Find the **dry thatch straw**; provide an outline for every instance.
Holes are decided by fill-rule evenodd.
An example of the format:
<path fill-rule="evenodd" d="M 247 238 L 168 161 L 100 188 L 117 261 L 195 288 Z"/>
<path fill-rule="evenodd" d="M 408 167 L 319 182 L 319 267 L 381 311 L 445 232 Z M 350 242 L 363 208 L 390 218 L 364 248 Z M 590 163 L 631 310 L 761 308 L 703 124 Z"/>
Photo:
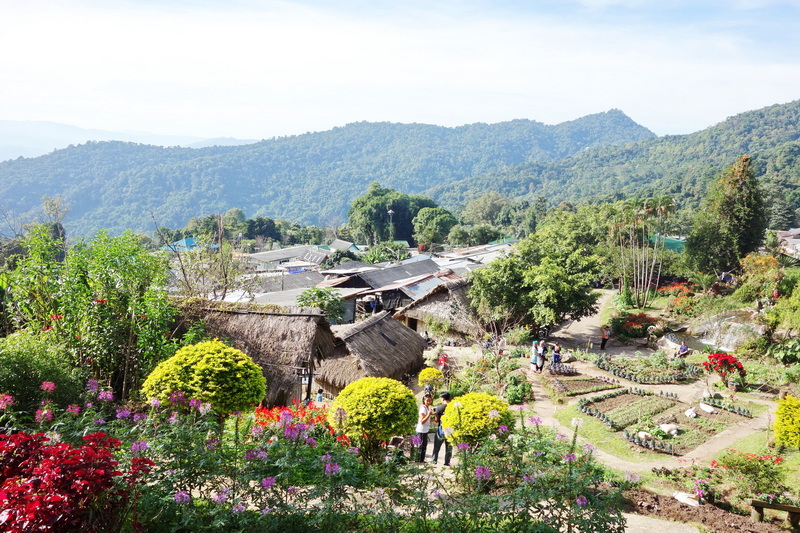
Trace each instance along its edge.
<path fill-rule="evenodd" d="M 183 302 L 180 306 L 183 318 L 190 322 L 203 321 L 207 327 L 207 333 L 222 340 L 247 354 L 262 368 L 267 381 L 267 393 L 264 403 L 268 405 L 289 405 L 293 399 L 304 400 L 309 389 L 301 386 L 301 376 L 304 368 L 313 375 L 320 362 L 332 356 L 334 352 L 334 337 L 329 325 L 323 314 L 316 308 L 283 308 L 250 304 L 234 304 L 192 300 Z"/>
<path fill-rule="evenodd" d="M 405 374 L 414 372 L 422 366 L 422 354 L 426 346 L 425 340 L 412 330 L 394 319 L 385 310 L 357 324 L 344 326 L 334 326 L 335 334 L 337 338 L 334 357 L 323 361 L 316 376 L 317 382 L 330 393 L 335 395 L 348 384 L 363 377 L 386 377 L 401 380 Z"/>
<path fill-rule="evenodd" d="M 412 320 L 418 321 L 417 331 L 425 328 L 424 324 L 432 320 L 449 322 L 451 332 L 455 332 L 467 337 L 478 338 L 484 333 L 478 319 L 471 307 L 467 293 L 469 286 L 469 281 L 464 279 L 449 281 L 436 287 L 423 297 L 408 305 L 396 311 L 394 315 L 396 319 L 408 324 Z"/>

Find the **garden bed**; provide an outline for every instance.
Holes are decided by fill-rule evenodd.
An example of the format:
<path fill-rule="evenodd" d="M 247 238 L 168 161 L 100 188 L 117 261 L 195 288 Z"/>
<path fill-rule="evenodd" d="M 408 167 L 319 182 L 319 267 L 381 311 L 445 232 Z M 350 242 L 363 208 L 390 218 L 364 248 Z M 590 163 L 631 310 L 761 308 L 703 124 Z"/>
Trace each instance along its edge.
<path fill-rule="evenodd" d="M 596 417 L 613 429 L 618 431 L 637 423 L 644 417 L 653 417 L 677 405 L 678 401 L 670 395 L 657 395 L 650 392 L 637 389 L 624 389 L 619 391 L 615 391 L 592 399 L 583 399 L 579 401 L 578 407 L 582 412 Z"/>
<path fill-rule="evenodd" d="M 610 359 L 606 356 L 599 357 L 594 363 L 597 367 L 623 379 L 643 384 L 663 384 L 695 381 L 702 373 L 702 369 L 679 360 L 668 361 L 664 356 L 654 356 L 619 359 Z"/>
<path fill-rule="evenodd" d="M 616 380 L 610 380 L 601 378 L 589 377 L 581 377 L 577 378 L 554 378 L 550 380 L 550 386 L 556 391 L 567 396 L 574 396 L 611 389 L 619 388 L 620 386 Z"/>

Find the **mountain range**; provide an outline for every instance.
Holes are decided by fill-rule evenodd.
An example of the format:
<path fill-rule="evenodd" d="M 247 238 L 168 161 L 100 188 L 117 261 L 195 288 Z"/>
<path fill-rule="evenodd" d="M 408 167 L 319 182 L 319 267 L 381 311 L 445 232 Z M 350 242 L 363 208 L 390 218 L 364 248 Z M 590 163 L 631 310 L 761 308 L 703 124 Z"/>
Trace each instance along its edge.
<path fill-rule="evenodd" d="M 90 235 L 104 228 L 115 234 L 129 228 L 151 234 L 154 224 L 183 228 L 189 219 L 240 207 L 248 217 L 265 216 L 307 224 L 334 225 L 344 223 L 350 202 L 375 181 L 405 193 L 428 195 L 445 207 L 456 209 L 491 189 L 513 198 L 531 199 L 543 194 L 552 205 L 564 201 L 612 199 L 634 194 L 672 194 L 681 205 L 697 205 L 709 181 L 743 154 L 751 154 L 764 184 L 790 210 L 800 206 L 800 100 L 736 115 L 714 126 L 690 135 L 658 137 L 617 109 L 549 126 L 532 120 L 517 120 L 496 124 L 473 124 L 452 128 L 421 124 L 355 123 L 323 132 L 270 139 L 246 145 L 193 148 L 157 146 L 116 141 L 92 142 L 65 148 L 34 158 L 20 158 L 0 163 L 0 209 L 22 214 L 38 208 L 42 195 L 62 195 L 71 210 L 63 222 L 71 236 Z"/>

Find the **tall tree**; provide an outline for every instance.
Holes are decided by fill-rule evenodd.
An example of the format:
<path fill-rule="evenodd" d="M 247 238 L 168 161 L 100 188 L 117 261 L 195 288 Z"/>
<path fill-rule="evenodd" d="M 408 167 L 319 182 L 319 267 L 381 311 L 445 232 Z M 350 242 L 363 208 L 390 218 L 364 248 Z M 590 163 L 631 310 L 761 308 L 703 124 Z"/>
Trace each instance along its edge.
<path fill-rule="evenodd" d="M 421 196 L 407 195 L 390 188 L 383 188 L 375 182 L 370 185 L 366 194 L 354 200 L 348 213 L 348 224 L 353 233 L 370 245 L 383 241 L 402 240 L 412 241 L 414 229 L 412 221 L 419 211 L 426 207 L 434 208 L 438 206 L 433 200 Z"/>
<path fill-rule="evenodd" d="M 767 218 L 762 192 L 751 168 L 752 164 L 749 156 L 744 156 L 713 183 L 696 217 L 686 243 L 686 252 L 698 270 L 720 272 L 735 269 L 740 259 L 749 253 L 756 250 L 763 240 L 767 224 Z"/>
<path fill-rule="evenodd" d="M 417 244 L 424 244 L 429 246 L 435 243 L 443 243 L 447 237 L 451 229 L 456 225 L 457 221 L 451 213 L 443 208 L 421 208 L 413 220 L 414 230 L 414 238 Z"/>

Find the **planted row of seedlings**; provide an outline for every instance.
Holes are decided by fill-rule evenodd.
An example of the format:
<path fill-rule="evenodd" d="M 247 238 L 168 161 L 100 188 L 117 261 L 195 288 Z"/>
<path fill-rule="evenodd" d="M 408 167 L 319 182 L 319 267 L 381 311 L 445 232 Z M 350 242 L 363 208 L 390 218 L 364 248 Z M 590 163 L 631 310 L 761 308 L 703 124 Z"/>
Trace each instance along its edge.
<path fill-rule="evenodd" d="M 554 363 L 548 366 L 548 371 L 550 375 L 554 375 L 571 376 L 578 375 L 578 371 L 575 367 L 562 363 Z"/>
<path fill-rule="evenodd" d="M 583 398 L 578 401 L 578 408 L 583 413 L 597 418 L 613 430 L 619 431 L 638 421 L 642 417 L 655 415 L 675 405 L 677 401 L 675 395 L 661 393 L 657 395 L 652 392 L 636 388 L 615 391 L 592 398 Z M 627 394 L 639 396 L 643 399 L 629 402 L 607 411 L 599 409 L 593 405 Z"/>
<path fill-rule="evenodd" d="M 726 402 L 720 399 L 708 397 L 709 398 L 703 398 L 702 403 L 710 405 L 714 407 L 728 411 L 749 418 L 753 418 L 751 411 L 745 408 L 733 405 L 729 402 Z"/>
<path fill-rule="evenodd" d="M 574 396 L 596 392 L 620 387 L 617 381 L 606 378 L 588 377 L 590 378 L 583 378 L 564 380 L 556 378 L 551 381 L 553 388 L 559 392 L 567 396 Z M 585 386 L 576 388 L 576 384 L 585 384 Z"/>
<path fill-rule="evenodd" d="M 648 373 L 640 372 L 636 372 L 620 364 L 610 361 L 607 356 L 599 356 L 595 362 L 596 367 L 611 373 L 618 377 L 641 384 L 665 384 L 678 382 L 695 380 L 698 376 L 702 374 L 702 370 L 697 366 L 689 364 L 683 372 L 672 372 L 670 368 L 660 369 L 667 372 L 666 374 L 648 371 Z"/>
<path fill-rule="evenodd" d="M 623 434 L 623 438 L 637 445 L 653 451 L 674 455 L 678 454 L 675 449 L 672 443 L 666 442 L 655 438 L 651 440 L 641 439 L 638 436 L 638 432 L 634 431 L 630 432 L 624 429 Z"/>

